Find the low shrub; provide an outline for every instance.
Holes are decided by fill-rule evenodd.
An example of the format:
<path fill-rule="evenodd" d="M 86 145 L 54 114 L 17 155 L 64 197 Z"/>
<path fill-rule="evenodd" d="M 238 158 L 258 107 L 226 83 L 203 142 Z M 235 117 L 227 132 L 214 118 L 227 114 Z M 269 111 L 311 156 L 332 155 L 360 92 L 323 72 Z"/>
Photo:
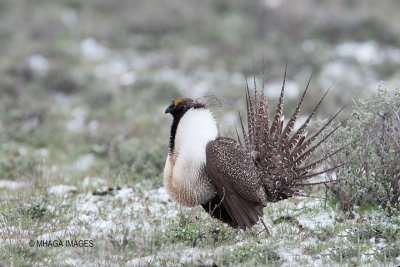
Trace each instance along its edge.
<path fill-rule="evenodd" d="M 219 245 L 228 243 L 234 241 L 236 237 L 236 229 L 231 228 L 213 219 L 205 219 L 198 216 L 193 217 L 187 214 L 183 214 L 179 217 L 179 221 L 177 222 L 166 230 L 163 237 L 164 243 L 182 243 L 186 245 L 194 247 L 196 246 L 215 245 Z"/>
<path fill-rule="evenodd" d="M 375 254 L 374 257 L 379 260 L 385 262 L 394 258 L 398 258 L 396 257 L 400 256 L 400 246 L 396 244 L 393 245 L 384 247 L 378 249 Z"/>
<path fill-rule="evenodd" d="M 277 261 L 280 259 L 279 255 L 272 249 L 266 245 L 256 246 L 258 245 L 248 245 L 237 247 L 230 252 L 225 258 L 225 264 L 240 263 L 247 263 L 245 262 L 256 264 L 258 265 L 261 264 L 265 265 L 272 262 Z"/>
<path fill-rule="evenodd" d="M 385 239 L 389 242 L 397 242 L 400 238 L 400 229 L 397 225 L 379 223 L 377 224 L 371 224 L 365 223 L 367 224 L 361 224 L 356 228 L 352 229 L 348 236 L 349 240 L 355 243 L 362 242 L 366 241 L 372 238 L 381 238 Z"/>
<path fill-rule="evenodd" d="M 349 262 L 350 259 L 361 256 L 357 248 L 353 247 L 336 247 L 338 248 L 333 249 L 330 255 L 331 259 L 332 259 L 338 262 L 342 262 L 344 261 Z"/>
<path fill-rule="evenodd" d="M 391 91 L 379 89 L 377 95 L 357 105 L 346 125 L 338 129 L 326 145 L 325 152 L 329 154 L 346 145 L 351 144 L 328 160 L 331 165 L 335 166 L 348 162 L 345 166 L 339 168 L 329 177 L 338 178 L 338 182 L 330 186 L 333 198 L 338 201 L 343 210 L 351 210 L 355 205 L 362 206 L 369 206 L 380 205 L 390 212 L 399 209 L 400 185 L 400 91 Z"/>

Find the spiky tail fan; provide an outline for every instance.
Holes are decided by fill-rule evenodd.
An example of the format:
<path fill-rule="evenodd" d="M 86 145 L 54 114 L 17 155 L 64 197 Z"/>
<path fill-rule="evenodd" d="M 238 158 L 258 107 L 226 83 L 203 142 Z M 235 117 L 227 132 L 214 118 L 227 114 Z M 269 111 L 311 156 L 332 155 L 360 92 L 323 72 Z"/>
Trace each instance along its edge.
<path fill-rule="evenodd" d="M 334 154 L 338 153 L 343 147 L 333 153 L 306 165 L 304 163 L 312 154 L 343 122 L 327 134 L 319 141 L 315 142 L 320 135 L 324 132 L 343 109 L 341 109 L 320 128 L 317 132 L 307 139 L 305 132 L 312 118 L 329 90 L 323 96 L 309 116 L 297 131 L 293 131 L 295 123 L 300 111 L 301 106 L 310 83 L 311 76 L 294 112 L 287 123 L 283 128 L 283 105 L 286 74 L 286 69 L 279 100 L 273 120 L 269 121 L 268 108 L 268 104 L 264 94 L 264 82 L 260 93 L 259 94 L 254 78 L 254 97 L 251 97 L 249 87 L 246 81 L 246 94 L 248 126 L 248 131 L 245 130 L 242 119 L 239 112 L 241 126 L 244 142 L 242 145 L 252 156 L 257 166 L 263 174 L 262 181 L 267 193 L 267 197 L 268 201 L 274 202 L 294 196 L 299 195 L 297 190 L 301 187 L 324 183 L 328 182 L 310 183 L 304 183 L 309 179 L 341 166 L 337 166 L 323 171 L 310 173 L 321 163 Z M 238 134 L 239 143 L 241 142 Z"/>

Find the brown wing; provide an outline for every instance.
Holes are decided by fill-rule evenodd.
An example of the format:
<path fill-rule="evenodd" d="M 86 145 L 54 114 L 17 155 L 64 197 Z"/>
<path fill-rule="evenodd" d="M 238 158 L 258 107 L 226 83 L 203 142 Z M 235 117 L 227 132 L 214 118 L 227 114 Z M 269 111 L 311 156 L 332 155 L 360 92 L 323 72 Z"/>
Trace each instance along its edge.
<path fill-rule="evenodd" d="M 217 196 L 209 202 L 202 205 L 212 216 L 226 222 L 233 227 L 238 227 L 243 229 L 251 227 L 258 222 L 260 216 L 262 216 L 262 210 L 264 206 L 260 201 L 259 191 L 262 187 L 259 182 L 257 175 L 255 166 L 250 157 L 234 140 L 227 138 L 218 138 L 214 141 L 210 141 L 207 145 L 206 152 L 206 164 L 207 174 L 211 182 L 215 187 L 217 191 Z"/>

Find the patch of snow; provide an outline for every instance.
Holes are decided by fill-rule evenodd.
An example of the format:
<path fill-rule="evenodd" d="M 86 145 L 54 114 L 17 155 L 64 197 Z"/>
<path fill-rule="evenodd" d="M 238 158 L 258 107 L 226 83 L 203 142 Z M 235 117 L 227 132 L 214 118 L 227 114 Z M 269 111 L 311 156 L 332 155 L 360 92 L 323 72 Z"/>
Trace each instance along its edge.
<path fill-rule="evenodd" d="M 134 72 L 129 72 L 122 74 L 120 78 L 119 82 L 121 86 L 129 86 L 135 83 L 136 81 L 136 76 Z"/>
<path fill-rule="evenodd" d="M 93 177 L 85 177 L 83 181 L 82 180 L 82 185 L 85 189 L 90 186 L 93 187 L 98 187 L 106 184 L 106 180 L 102 179 L 103 178 Z"/>
<path fill-rule="evenodd" d="M 169 196 L 165 188 L 163 186 L 159 188 L 154 190 L 151 190 L 144 192 L 144 198 L 147 199 L 151 200 L 153 202 L 157 202 L 168 203 L 169 201 Z M 136 184 L 135 187 L 140 187 L 140 184 Z"/>
<path fill-rule="evenodd" d="M 157 203 L 153 203 L 153 204 L 148 206 L 149 211 L 153 214 L 161 214 L 159 213 L 165 209 L 165 206 L 161 204 Z"/>
<path fill-rule="evenodd" d="M 208 58 L 210 54 L 209 50 L 207 48 L 194 46 L 188 46 L 184 52 L 185 59 L 186 58 L 187 58 L 191 60 L 203 60 Z"/>
<path fill-rule="evenodd" d="M 355 59 L 360 63 L 365 64 L 382 64 L 385 59 L 385 55 L 382 49 L 378 45 L 375 41 L 368 41 L 363 43 L 351 42 L 346 42 L 339 44 L 336 48 L 338 55 L 344 57 L 351 57 Z"/>
<path fill-rule="evenodd" d="M 305 208 L 303 207 L 310 208 L 321 207 L 323 204 L 323 200 L 319 199 L 310 199 L 302 197 L 298 197 L 298 199 L 302 199 L 305 200 L 298 203 L 296 208 L 299 209 Z"/>
<path fill-rule="evenodd" d="M 130 200 L 130 199 L 134 197 L 134 191 L 133 189 L 128 187 L 124 187 L 117 191 L 117 192 L 114 197 L 118 199 L 120 199 L 124 202 L 126 202 Z"/>
<path fill-rule="evenodd" d="M 170 201 L 169 196 L 167 192 L 165 187 L 160 187 L 157 191 L 157 195 L 155 196 L 155 200 L 161 201 L 163 203 L 168 203 Z"/>
<path fill-rule="evenodd" d="M 204 68 L 198 68 L 194 74 L 197 79 L 202 80 L 208 80 L 209 82 L 209 84 L 211 84 L 217 81 L 219 82 L 226 83 L 226 81 L 228 81 L 231 75 L 225 70 L 223 69 L 218 69 L 214 71 L 209 71 L 208 69 Z M 245 81 L 245 79 L 243 79 L 242 82 L 243 84 Z"/>
<path fill-rule="evenodd" d="M 81 42 L 81 47 L 80 45 L 81 50 L 81 54 L 88 60 L 95 61 L 101 60 L 107 57 L 109 53 L 109 49 L 107 47 L 103 46 L 97 42 L 94 38 L 87 38 Z"/>
<path fill-rule="evenodd" d="M 276 9 L 280 7 L 282 5 L 283 1 L 284 0 L 265 0 L 263 1 L 265 6 L 272 9 Z"/>
<path fill-rule="evenodd" d="M 229 74 L 223 70 L 219 70 L 211 72 L 204 68 L 199 68 L 192 72 L 189 75 L 181 70 L 167 68 L 163 68 L 158 72 L 158 76 L 161 81 L 169 82 L 175 84 L 181 94 L 186 95 L 193 98 L 198 98 L 203 96 L 210 91 L 217 81 L 221 81 L 225 82 L 229 78 Z"/>
<path fill-rule="evenodd" d="M 39 118 L 35 116 L 36 117 L 33 117 L 24 122 L 23 126 L 22 126 L 24 131 L 30 131 L 35 128 L 39 125 Z"/>
<path fill-rule="evenodd" d="M 65 232 L 64 230 L 61 230 L 53 232 L 48 232 L 44 234 L 37 236 L 36 240 L 59 240 L 65 236 Z"/>
<path fill-rule="evenodd" d="M 95 71 L 96 75 L 100 78 L 105 78 L 103 77 L 111 78 L 114 80 L 124 74 L 128 72 L 128 67 L 125 63 L 125 62 L 119 59 L 115 59 L 106 63 L 96 66 Z"/>
<path fill-rule="evenodd" d="M 190 87 L 189 85 L 193 85 L 192 84 L 193 81 L 180 70 L 177 70 L 169 68 L 165 68 L 158 71 L 158 79 L 164 82 L 169 82 L 176 85 L 177 87 L 181 92 L 182 93 L 186 93 L 187 87 L 191 88 Z"/>
<path fill-rule="evenodd" d="M 285 247 L 283 247 L 278 250 L 277 251 L 280 257 L 288 262 L 295 262 L 296 260 L 299 256 L 303 256 L 303 253 L 301 248 L 292 248 L 289 250 Z"/>
<path fill-rule="evenodd" d="M 114 76 L 118 76 L 124 74 L 128 72 L 128 68 L 127 64 L 123 61 L 119 59 L 115 59 L 103 65 L 99 65 L 101 66 L 97 69 L 99 75 L 101 76 L 105 74 L 113 75 Z"/>
<path fill-rule="evenodd" d="M 50 111 L 51 114 L 67 114 L 69 115 L 71 111 L 71 99 L 72 97 L 62 92 L 52 92 L 51 96 L 55 103 L 55 104 L 51 106 Z"/>
<path fill-rule="evenodd" d="M 48 157 L 50 153 L 48 149 L 42 148 L 35 151 L 41 156 L 44 157 Z"/>
<path fill-rule="evenodd" d="M 85 236 L 86 236 L 90 234 L 84 226 L 73 225 L 69 225 L 64 229 L 58 231 L 50 232 L 45 233 L 37 237 L 36 240 L 60 240 L 64 241 L 68 239 L 73 239 L 70 237 L 78 235 Z"/>
<path fill-rule="evenodd" d="M 371 91 L 376 90 L 377 82 L 375 77 L 376 75 L 370 71 L 366 70 L 361 70 L 352 65 L 339 60 L 331 62 L 324 65 L 323 66 L 317 81 L 319 86 L 323 88 L 328 88 L 335 84 L 340 83 L 351 89 L 352 88 L 356 88 L 360 90 L 367 90 Z"/>
<path fill-rule="evenodd" d="M 385 52 L 386 52 L 386 57 L 387 59 L 392 61 L 396 63 L 400 63 L 400 49 L 391 47 L 390 47 L 388 48 L 387 48 Z"/>
<path fill-rule="evenodd" d="M 3 188 L 12 190 L 16 190 L 27 186 L 27 184 L 23 182 L 19 182 L 8 180 L 0 180 L 0 188 Z"/>
<path fill-rule="evenodd" d="M 99 122 L 96 120 L 91 120 L 88 125 L 89 130 L 92 132 L 92 133 L 97 131 L 99 126 Z"/>
<path fill-rule="evenodd" d="M 77 216 L 77 221 L 81 222 L 90 223 L 92 218 L 90 218 L 92 217 L 86 214 L 79 214 L 78 218 Z"/>
<path fill-rule="evenodd" d="M 117 227 L 116 223 L 114 221 L 110 220 L 108 220 L 106 221 L 99 218 L 96 221 L 92 222 L 91 226 L 94 228 L 94 231 L 91 233 L 95 235 L 95 236 L 99 236 L 104 234 L 108 234 L 113 231 L 116 231 Z"/>
<path fill-rule="evenodd" d="M 265 85 L 265 93 L 267 97 L 272 98 L 276 98 L 280 96 L 282 85 L 282 81 L 273 81 L 266 84 Z M 287 97 L 291 99 L 296 99 L 299 94 L 300 89 L 298 85 L 295 81 L 290 80 L 286 80 L 285 87 L 285 97 Z"/>
<path fill-rule="evenodd" d="M 50 172 L 55 173 L 56 173 L 60 170 L 59 169 L 57 165 L 54 165 L 50 167 Z"/>
<path fill-rule="evenodd" d="M 25 238 L 15 238 L 17 239 L 10 238 L 6 238 L 8 239 L 3 239 L 1 243 L 0 241 L 0 247 L 3 246 L 5 247 L 10 246 L 19 246 L 23 247 L 27 245 L 30 240 L 31 239 Z"/>
<path fill-rule="evenodd" d="M 30 232 L 29 230 L 24 230 L 18 227 L 14 226 L 8 226 L 4 228 L 0 228 L 0 234 L 3 236 L 12 236 L 16 235 L 23 236 L 29 236 Z"/>
<path fill-rule="evenodd" d="M 155 255 L 146 256 L 142 257 L 135 258 L 127 262 L 127 266 L 139 266 L 152 265 L 159 266 L 157 261 L 161 260 L 165 261 L 166 260 L 170 260 L 175 264 L 169 264 L 165 266 L 173 266 L 180 265 L 184 266 L 188 265 L 190 266 L 194 264 L 198 260 L 204 261 L 205 257 L 210 257 L 213 255 L 213 251 L 201 250 L 194 248 L 190 248 L 190 249 L 174 251 L 160 252 Z M 203 263 L 206 265 L 212 265 L 213 261 L 210 259 Z M 179 264 L 174 263 L 179 261 Z"/>
<path fill-rule="evenodd" d="M 32 54 L 34 55 L 30 56 L 28 60 L 28 64 L 30 68 L 31 69 L 36 72 L 43 75 L 47 73 L 50 67 L 49 61 L 42 55 L 40 54 Z"/>
<path fill-rule="evenodd" d="M 197 98 L 207 94 L 207 93 L 210 89 L 210 85 L 209 82 L 205 81 L 198 81 L 197 83 L 193 84 L 189 92 L 193 98 Z"/>
<path fill-rule="evenodd" d="M 303 51 L 310 53 L 315 51 L 316 49 L 316 41 L 312 40 L 306 40 L 302 42 L 301 46 Z"/>
<path fill-rule="evenodd" d="M 22 156 L 25 156 L 27 153 L 27 149 L 25 147 L 21 146 L 19 147 L 18 148 L 18 154 Z"/>
<path fill-rule="evenodd" d="M 84 266 L 82 260 L 75 258 L 68 258 L 64 260 L 63 260 L 65 265 L 70 266 Z"/>
<path fill-rule="evenodd" d="M 244 80 L 245 80 L 245 78 L 243 74 L 239 72 L 235 72 L 232 74 L 231 75 L 229 80 L 232 84 L 237 85 L 242 85 Z"/>
<path fill-rule="evenodd" d="M 63 10 L 61 16 L 61 20 L 65 26 L 66 26 L 71 29 L 77 24 L 78 20 L 78 16 L 76 12 L 72 9 L 71 8 L 67 8 Z"/>
<path fill-rule="evenodd" d="M 51 194 L 58 195 L 60 196 L 65 195 L 69 193 L 73 193 L 77 191 L 77 188 L 74 186 L 66 185 L 62 185 L 62 184 L 60 185 L 56 185 L 49 188 L 48 192 Z"/>
<path fill-rule="evenodd" d="M 71 113 L 71 117 L 69 121 L 68 119 L 66 126 L 67 130 L 71 132 L 78 133 L 82 132 L 84 127 L 84 123 L 88 115 L 88 111 L 86 108 L 82 107 L 78 107 L 74 109 L 73 109 Z"/>
<path fill-rule="evenodd" d="M 103 205 L 103 201 L 97 196 L 94 196 L 90 193 L 86 195 L 77 199 L 76 204 L 76 209 L 80 211 L 81 212 L 85 212 L 86 214 L 90 213 L 94 213 L 97 214 L 99 210 L 97 208 Z"/>
<path fill-rule="evenodd" d="M 317 214 L 307 213 L 309 214 L 304 214 L 298 217 L 297 218 L 297 219 L 302 226 L 307 228 L 314 229 L 318 227 L 322 227 L 330 225 L 333 225 L 335 221 L 334 216 L 334 214 L 330 212 L 321 212 Z"/>
<path fill-rule="evenodd" d="M 86 171 L 94 164 L 95 160 L 95 156 L 92 153 L 79 157 L 75 163 L 75 166 L 76 170 L 81 171 Z"/>
<path fill-rule="evenodd" d="M 150 64 L 149 59 L 148 61 L 145 57 L 137 55 L 138 56 L 134 56 L 132 60 L 130 65 L 133 69 L 138 70 L 142 70 L 148 67 Z"/>

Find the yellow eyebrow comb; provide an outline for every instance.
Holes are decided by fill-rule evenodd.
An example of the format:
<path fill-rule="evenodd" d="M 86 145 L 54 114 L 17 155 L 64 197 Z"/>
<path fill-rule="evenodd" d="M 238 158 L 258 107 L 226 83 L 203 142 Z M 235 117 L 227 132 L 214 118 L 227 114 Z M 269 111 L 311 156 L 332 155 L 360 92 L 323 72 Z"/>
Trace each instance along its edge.
<path fill-rule="evenodd" d="M 182 100 L 182 98 L 179 98 L 174 101 L 174 105 L 177 106 Z"/>

